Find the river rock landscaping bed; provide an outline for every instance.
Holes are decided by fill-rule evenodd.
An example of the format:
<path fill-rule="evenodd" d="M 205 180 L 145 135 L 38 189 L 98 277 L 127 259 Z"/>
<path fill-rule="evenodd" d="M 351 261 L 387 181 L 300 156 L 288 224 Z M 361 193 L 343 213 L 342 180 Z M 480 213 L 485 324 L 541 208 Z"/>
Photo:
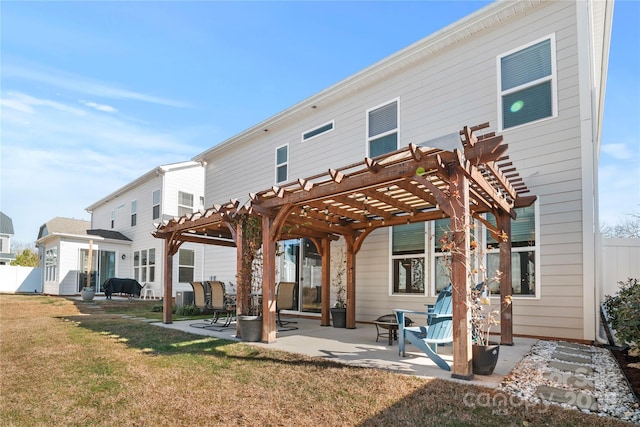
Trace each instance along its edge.
<path fill-rule="evenodd" d="M 613 417 L 634 423 L 640 424 L 640 405 L 618 363 L 609 350 L 604 348 L 573 343 L 550 341 L 538 341 L 523 359 L 503 381 L 501 387 L 504 391 L 514 395 L 523 400 L 547 405 L 555 404 L 589 413 L 595 413 L 601 416 Z"/>

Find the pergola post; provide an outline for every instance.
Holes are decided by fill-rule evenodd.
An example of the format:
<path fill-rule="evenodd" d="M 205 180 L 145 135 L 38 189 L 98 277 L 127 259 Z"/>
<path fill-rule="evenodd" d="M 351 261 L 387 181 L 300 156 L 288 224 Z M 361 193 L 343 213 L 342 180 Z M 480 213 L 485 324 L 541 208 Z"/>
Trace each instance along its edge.
<path fill-rule="evenodd" d="M 472 363 L 472 342 L 471 331 L 469 326 L 468 285 L 467 281 L 470 262 L 470 222 L 469 199 L 469 182 L 460 167 L 452 167 L 451 172 L 450 204 L 452 209 L 451 224 L 455 249 L 452 253 L 452 266 L 451 277 L 453 289 L 452 295 L 453 335 L 453 362 L 452 377 L 455 378 L 468 380 L 473 378 Z"/>
<path fill-rule="evenodd" d="M 263 235 L 262 240 L 263 271 L 262 292 L 262 309 L 263 313 L 262 342 L 267 343 L 273 343 L 276 339 L 276 308 L 275 285 L 275 278 L 276 242 L 273 236 L 272 229 L 274 225 L 273 219 L 266 215 L 262 215 L 262 231 Z"/>
<path fill-rule="evenodd" d="M 321 247 L 320 247 L 322 263 L 321 296 L 321 326 L 330 326 L 330 287 L 331 271 L 330 266 L 331 242 L 328 238 L 321 240 Z"/>
<path fill-rule="evenodd" d="M 236 311 L 238 314 L 246 312 L 244 307 L 246 299 L 245 291 L 245 287 L 240 285 L 239 280 L 243 279 L 241 276 L 241 272 L 243 268 L 243 250 L 245 250 L 243 243 L 243 230 L 241 221 L 237 221 L 236 226 L 236 233 L 235 237 L 236 249 L 236 279 L 238 282 L 236 300 Z M 241 337 L 239 322 L 236 322 L 236 336 Z"/>
<path fill-rule="evenodd" d="M 345 236 L 346 248 L 346 328 L 351 329 L 356 329 L 356 289 L 355 285 L 356 279 L 356 252 L 354 249 L 355 239 L 351 236 Z"/>
<path fill-rule="evenodd" d="M 173 308 L 172 299 L 173 263 L 173 254 L 171 250 L 172 246 L 170 240 L 165 240 L 164 249 L 165 253 L 164 272 L 164 287 L 163 310 L 163 324 L 172 324 L 172 312 Z"/>
<path fill-rule="evenodd" d="M 502 274 L 500 280 L 500 296 L 501 318 L 500 316 L 501 345 L 513 345 L 512 304 L 510 303 L 512 295 L 512 250 L 511 227 L 511 217 L 506 213 L 501 211 L 497 218 L 497 223 L 502 233 L 509 237 L 506 239 L 499 239 L 499 269 Z"/>

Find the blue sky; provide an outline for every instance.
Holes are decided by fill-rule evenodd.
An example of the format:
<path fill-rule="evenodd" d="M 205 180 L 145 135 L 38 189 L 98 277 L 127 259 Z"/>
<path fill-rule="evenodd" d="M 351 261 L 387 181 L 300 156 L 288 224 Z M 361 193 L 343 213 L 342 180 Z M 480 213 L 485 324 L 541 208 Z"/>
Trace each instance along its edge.
<path fill-rule="evenodd" d="M 56 215 L 90 220 L 86 207 L 158 165 L 183 161 L 349 76 L 486 5 L 481 1 L 361 2 L 0 2 L 1 69 L 0 108 L 0 209 L 14 220 L 15 241 L 27 243 L 35 241 L 40 226 Z M 616 2 L 601 156 L 601 219 L 612 225 L 640 207 L 640 1 Z"/>

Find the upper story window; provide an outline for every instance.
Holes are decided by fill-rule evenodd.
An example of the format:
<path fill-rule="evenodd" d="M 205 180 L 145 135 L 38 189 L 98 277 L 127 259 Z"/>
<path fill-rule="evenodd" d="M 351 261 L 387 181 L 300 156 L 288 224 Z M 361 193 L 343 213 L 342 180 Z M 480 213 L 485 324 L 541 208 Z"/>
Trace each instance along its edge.
<path fill-rule="evenodd" d="M 116 212 L 117 211 L 113 210 L 111 212 L 111 228 L 113 229 L 115 225 L 115 220 Z"/>
<path fill-rule="evenodd" d="M 136 226 L 137 222 L 137 200 L 135 200 L 131 202 L 131 226 Z"/>
<path fill-rule="evenodd" d="M 392 253 L 393 287 L 393 294 L 416 294 L 425 295 L 425 224 L 422 222 L 409 224 L 396 226 L 392 227 Z"/>
<path fill-rule="evenodd" d="M 398 149 L 398 126 L 399 118 L 398 99 L 391 102 L 368 111 L 367 114 L 367 143 L 368 157 L 373 158 Z"/>
<path fill-rule="evenodd" d="M 555 35 L 551 35 L 541 40 L 536 41 L 524 47 L 507 53 L 498 57 L 498 75 L 499 109 L 501 128 L 506 129 L 533 122 L 557 115 L 556 94 Z"/>
<path fill-rule="evenodd" d="M 316 128 L 303 133 L 302 136 L 302 141 L 304 142 L 315 137 L 330 131 L 334 129 L 334 121 L 330 121 L 332 122 L 327 123 Z"/>
<path fill-rule="evenodd" d="M 152 193 L 152 218 L 155 219 L 159 219 L 160 217 L 160 190 L 157 190 Z"/>
<path fill-rule="evenodd" d="M 288 181 L 288 144 L 277 148 L 276 151 L 276 160 L 275 165 L 276 171 L 276 183 L 282 183 Z"/>
<path fill-rule="evenodd" d="M 190 194 L 185 192 L 179 191 L 178 194 L 178 215 L 179 217 L 187 215 L 191 215 L 193 212 L 194 198 L 193 194 Z"/>

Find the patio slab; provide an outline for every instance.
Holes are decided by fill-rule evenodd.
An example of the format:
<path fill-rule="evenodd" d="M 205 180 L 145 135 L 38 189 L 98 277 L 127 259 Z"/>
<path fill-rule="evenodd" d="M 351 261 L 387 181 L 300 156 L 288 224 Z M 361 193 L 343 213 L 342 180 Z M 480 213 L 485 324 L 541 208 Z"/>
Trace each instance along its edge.
<path fill-rule="evenodd" d="M 402 374 L 433 378 L 439 378 L 495 388 L 499 386 L 502 380 L 529 351 L 537 340 L 528 338 L 514 338 L 514 346 L 501 346 L 499 363 L 491 376 L 476 375 L 472 381 L 457 380 L 451 379 L 451 372 L 440 369 L 423 353 L 408 343 L 406 347 L 406 357 L 399 356 L 397 341 L 390 347 L 386 340 L 376 341 L 376 330 L 374 324 L 358 323 L 356 329 L 333 328 L 320 326 L 320 319 L 297 318 L 299 330 L 278 332 L 276 341 L 270 344 L 260 343 L 246 343 L 252 345 L 325 359 L 356 366 L 380 369 Z M 234 328 L 223 331 L 215 331 L 189 326 L 195 321 L 177 321 L 171 324 L 152 323 L 157 326 L 176 329 L 195 334 L 210 336 L 232 340 L 237 340 Z M 451 344 L 438 347 L 438 353 L 451 365 L 453 361 Z"/>

